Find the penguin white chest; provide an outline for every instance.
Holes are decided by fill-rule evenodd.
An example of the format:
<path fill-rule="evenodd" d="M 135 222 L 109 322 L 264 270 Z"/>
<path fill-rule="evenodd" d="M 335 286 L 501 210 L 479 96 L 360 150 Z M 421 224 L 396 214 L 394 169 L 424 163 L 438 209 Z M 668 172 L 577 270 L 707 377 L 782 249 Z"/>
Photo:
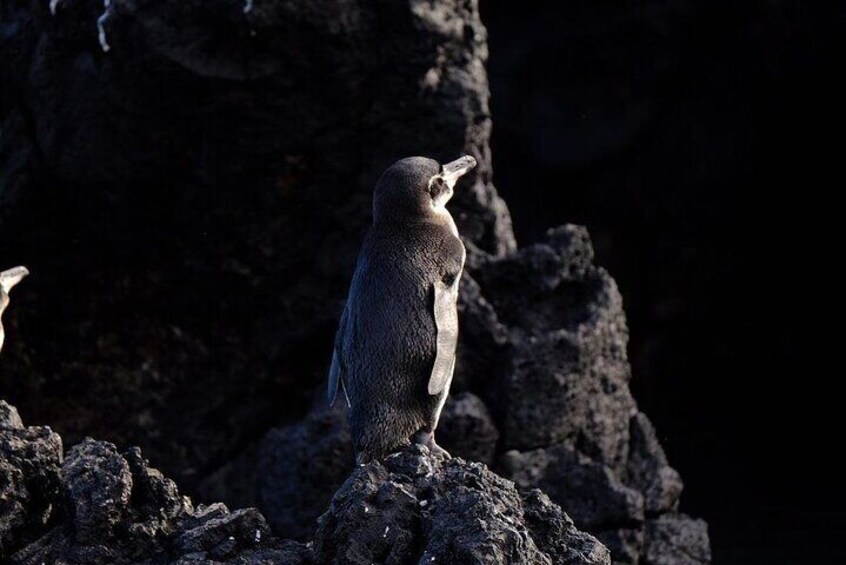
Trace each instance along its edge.
<path fill-rule="evenodd" d="M 459 237 L 459 233 L 456 225 L 453 218 L 449 212 L 444 205 L 437 204 L 433 204 L 432 208 L 436 216 L 444 222 L 450 230 L 455 237 Z"/>

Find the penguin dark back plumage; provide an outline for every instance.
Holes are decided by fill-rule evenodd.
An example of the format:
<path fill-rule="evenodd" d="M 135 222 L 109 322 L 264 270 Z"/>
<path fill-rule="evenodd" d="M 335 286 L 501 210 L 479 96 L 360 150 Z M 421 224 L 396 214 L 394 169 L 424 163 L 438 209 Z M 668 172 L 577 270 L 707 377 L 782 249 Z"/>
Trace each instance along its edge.
<path fill-rule="evenodd" d="M 466 254 L 453 220 L 445 206 L 458 179 L 477 164 L 474 158 L 466 156 L 445 165 L 424 157 L 403 158 L 387 169 L 375 186 L 373 206 L 373 224 L 364 241 L 336 336 L 329 378 L 329 401 L 333 405 L 341 389 L 350 410 L 350 425 L 358 461 L 364 462 L 380 458 L 413 442 L 425 444 L 432 450 L 445 453 L 434 441 L 434 432 L 452 380 L 458 331 L 457 304 L 458 286 Z"/>

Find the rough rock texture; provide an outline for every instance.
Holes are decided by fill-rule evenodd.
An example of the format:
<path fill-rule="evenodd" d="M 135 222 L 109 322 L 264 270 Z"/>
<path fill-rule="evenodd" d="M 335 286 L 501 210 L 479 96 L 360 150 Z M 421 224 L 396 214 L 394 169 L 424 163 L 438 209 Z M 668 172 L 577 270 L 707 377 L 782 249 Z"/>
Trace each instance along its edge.
<path fill-rule="evenodd" d="M 650 518 L 658 515 L 674 524 L 682 484 L 677 472 L 670 467 L 649 420 L 637 408 L 628 387 L 630 371 L 626 354 L 627 328 L 620 295 L 613 280 L 604 270 L 593 265 L 593 250 L 585 228 L 564 226 L 549 231 L 546 241 L 487 263 L 474 274 L 509 336 L 509 362 L 499 374 L 499 385 L 482 389 L 495 391 L 487 397 L 504 434 L 499 471 L 525 488 L 540 487 L 572 514 L 577 525 L 599 535 L 608 545 L 616 561 L 634 563 L 649 556 Z M 706 561 L 710 553 L 705 523 L 696 536 L 686 536 L 690 544 L 698 546 L 688 554 Z M 655 554 L 672 550 L 658 544 Z"/>
<path fill-rule="evenodd" d="M 317 526 L 316 520 L 325 510 L 333 494 L 342 484 L 354 466 L 354 457 L 345 412 L 340 410 L 330 411 L 317 407 L 301 422 L 272 430 L 261 440 L 257 457 L 248 451 L 246 461 L 235 460 L 234 471 L 227 467 L 224 472 L 228 477 L 224 484 L 215 481 L 215 488 L 205 492 L 217 494 L 228 500 L 234 499 L 247 504 L 257 504 L 263 509 L 275 531 L 287 537 L 300 540 L 311 539 Z M 454 455 L 491 465 L 493 460 L 498 434 L 488 410 L 479 398 L 468 392 L 449 397 L 442 413 L 438 435 L 440 443 Z M 242 498 L 239 492 L 232 493 L 230 485 L 240 492 L 243 478 L 232 476 L 250 467 L 256 471 L 250 477 L 257 491 L 257 498 Z"/>
<path fill-rule="evenodd" d="M 450 397 L 444 407 L 438 429 L 438 443 L 452 455 L 484 463 L 490 467 L 493 463 L 499 437 L 499 433 L 488 409 L 480 398 L 469 392 L 464 392 Z"/>
<path fill-rule="evenodd" d="M 652 425 L 644 413 L 637 413 L 631 420 L 630 436 L 631 442 L 627 469 L 628 483 L 642 492 L 645 498 L 645 510 L 649 515 L 676 509 L 683 486 L 680 477 L 676 471 L 669 466 L 665 455 L 658 441 Z"/>
<path fill-rule="evenodd" d="M 539 487 L 551 497 L 572 510 L 572 517 L 584 527 L 593 529 L 609 524 L 635 526 L 644 522 L 644 502 L 642 494 L 625 486 L 616 478 L 610 469 L 561 444 L 545 449 L 539 449 L 527 452 L 508 451 L 503 457 L 502 466 L 505 475 L 510 477 L 522 488 Z"/>
<path fill-rule="evenodd" d="M 641 556 L 644 549 L 644 533 L 642 528 L 626 528 L 615 530 L 603 530 L 595 535 L 609 550 L 614 557 L 614 562 L 622 564 L 631 564 L 635 565 L 642 562 Z"/>
<path fill-rule="evenodd" d="M 222 503 L 195 509 L 189 499 L 180 495 L 175 484 L 149 465 L 136 447 L 122 453 L 111 443 L 88 439 L 70 449 L 63 461 L 60 437 L 46 428 L 22 426 L 19 417 L 12 427 L 5 418 L 0 421 L 0 480 L 4 490 L 0 505 L 0 561 L 13 564 L 76 563 L 88 565 L 165 563 L 300 564 L 310 563 L 310 551 L 303 545 L 273 537 L 262 515 L 255 508 L 229 512 Z M 0 414 L 16 414 L 15 409 L 0 401 Z"/>
<path fill-rule="evenodd" d="M 694 519 L 682 514 L 664 516 L 647 522 L 645 536 L 646 549 L 644 558 L 644 562 L 648 565 L 695 565 L 709 562 L 711 558 L 707 529 L 707 524 L 702 520 Z"/>
<path fill-rule="evenodd" d="M 425 447 L 415 446 L 378 462 L 356 468 L 335 496 L 327 512 L 321 517 L 315 547 L 316 561 L 349 564 L 458 563 L 525 564 L 593 564 L 610 563 L 609 552 L 596 539 L 577 530 L 567 515 L 539 491 L 519 493 L 512 483 L 492 473 L 483 465 L 454 458 L 448 461 L 431 455 Z"/>
<path fill-rule="evenodd" d="M 300 423 L 270 431 L 262 440 L 258 460 L 258 499 L 275 530 L 290 538 L 299 539 L 308 539 L 312 537 L 317 526 L 316 520 L 325 510 L 334 492 L 344 481 L 354 466 L 354 456 L 346 419 L 343 414 L 328 412 L 315 412 Z"/>
<path fill-rule="evenodd" d="M 62 458 L 62 442 L 59 436 L 46 427 L 35 427 L 25 428 L 16 409 L 0 399 L 0 563 L 16 547 L 38 536 L 45 528 L 53 512 L 50 504 L 57 497 L 60 482 L 59 475 Z"/>
<path fill-rule="evenodd" d="M 377 463 L 356 467 L 328 505 L 312 543 L 306 545 L 274 537 L 263 515 L 255 508 L 230 511 L 221 502 L 195 508 L 189 498 L 180 495 L 176 485 L 144 460 L 138 447 L 122 453 L 111 443 L 87 439 L 70 450 L 62 463 L 60 438 L 52 433 L 51 457 L 45 455 L 39 428 L 19 427 L 1 427 L 0 470 L 10 469 L 23 488 L 43 487 L 35 499 L 14 492 L 15 498 L 4 496 L 0 512 L 2 540 L 0 559 L 11 564 L 76 563 L 88 565 L 172 563 L 176 564 L 303 565 L 314 563 L 362 564 L 447 563 L 610 565 L 610 552 L 592 536 L 579 531 L 563 510 L 539 490 L 518 491 L 513 483 L 489 471 L 485 465 L 454 458 L 448 461 L 417 445 Z M 657 522 L 654 548 L 674 541 Z M 12 414 L 14 409 L 2 403 L 3 413 Z M 27 514 L 40 519 L 27 521 Z"/>
<path fill-rule="evenodd" d="M 565 226 L 550 231 L 546 242 L 528 247 L 500 260 L 490 262 L 475 275 L 486 297 L 496 310 L 499 320 L 508 327 L 511 348 L 509 362 L 500 376 L 500 389 L 493 401 L 494 410 L 502 416 L 504 448 L 531 449 L 565 441 L 578 443 L 589 454 L 619 468 L 627 458 L 629 417 L 636 407 L 627 387 L 630 372 L 626 357 L 627 330 L 620 295 L 613 280 L 603 269 L 593 266 L 593 252 L 586 229 L 573 226 Z"/>
<path fill-rule="evenodd" d="M 14 406 L 12 406 L 3 400 L 0 400 L 0 426 L 4 429 L 19 429 L 23 428 L 23 423 L 18 411 Z"/>

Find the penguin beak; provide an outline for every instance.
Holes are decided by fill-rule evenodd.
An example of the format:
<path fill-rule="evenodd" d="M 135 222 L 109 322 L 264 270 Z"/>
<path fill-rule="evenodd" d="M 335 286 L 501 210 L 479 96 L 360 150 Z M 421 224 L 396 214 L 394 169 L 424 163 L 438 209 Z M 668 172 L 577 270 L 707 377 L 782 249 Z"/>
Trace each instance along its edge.
<path fill-rule="evenodd" d="M 441 175 L 448 186 L 452 189 L 455 185 L 458 179 L 478 164 L 475 158 L 469 155 L 466 155 L 444 165 Z"/>
<path fill-rule="evenodd" d="M 8 294 L 10 290 L 24 278 L 29 274 L 29 270 L 21 266 L 1 272 L 0 273 L 0 288 L 4 293 Z"/>

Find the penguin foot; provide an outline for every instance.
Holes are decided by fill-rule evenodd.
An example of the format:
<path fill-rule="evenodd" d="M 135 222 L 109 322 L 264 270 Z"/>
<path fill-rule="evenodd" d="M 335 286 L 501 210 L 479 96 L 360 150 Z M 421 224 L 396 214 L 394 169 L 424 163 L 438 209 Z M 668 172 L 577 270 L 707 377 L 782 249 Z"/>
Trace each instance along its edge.
<path fill-rule="evenodd" d="M 415 433 L 412 437 L 412 442 L 421 445 L 425 445 L 433 454 L 437 454 L 447 459 L 451 459 L 451 454 L 436 444 L 434 437 L 434 432 L 422 430 Z"/>
<path fill-rule="evenodd" d="M 432 453 L 437 454 L 443 457 L 448 460 L 452 458 L 451 454 L 447 451 L 435 443 L 433 438 L 431 442 L 427 445 Z"/>

